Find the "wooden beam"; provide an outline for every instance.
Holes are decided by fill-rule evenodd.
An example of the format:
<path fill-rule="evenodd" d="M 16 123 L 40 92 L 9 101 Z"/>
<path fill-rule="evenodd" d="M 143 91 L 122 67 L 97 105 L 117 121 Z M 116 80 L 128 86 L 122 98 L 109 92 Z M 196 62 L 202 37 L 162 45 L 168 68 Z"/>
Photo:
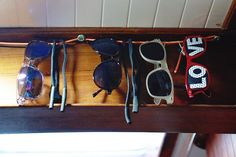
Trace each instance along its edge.
<path fill-rule="evenodd" d="M 215 107 L 205 106 L 183 106 L 179 107 L 175 106 L 161 107 L 143 107 L 138 114 L 132 114 L 133 123 L 130 125 L 126 124 L 124 120 L 124 107 L 119 107 L 103 106 L 97 107 L 84 107 L 78 106 L 76 107 L 67 107 L 64 113 L 59 112 L 59 108 L 55 108 L 54 110 L 50 110 L 46 107 L 31 107 L 9 108 L 0 108 L 0 133 L 14 133 L 37 132 L 62 132 L 85 131 L 120 131 L 124 132 L 128 131 L 141 132 L 186 132 L 209 133 L 236 133 L 236 107 L 221 107 L 213 106 Z"/>
<path fill-rule="evenodd" d="M 137 40 L 150 40 L 154 38 L 165 38 L 165 40 L 171 39 L 170 40 L 182 38 L 186 35 L 198 34 L 205 35 L 218 34 L 222 33 L 222 29 L 216 29 L 194 28 L 118 28 L 91 28 L 87 27 L 73 28 L 59 28 L 52 27 L 48 28 L 0 28 L 0 41 L 23 42 L 21 41 L 27 42 L 33 39 L 49 40 L 56 39 L 65 39 L 76 38 L 80 34 L 84 34 L 88 37 L 92 38 L 109 37 L 113 37 L 119 39 L 124 39 L 131 38 Z"/>
<path fill-rule="evenodd" d="M 233 0 L 230 7 L 228 12 L 226 16 L 222 27 L 225 29 L 229 29 L 228 28 L 231 24 L 232 26 L 235 21 L 234 16 L 236 15 L 234 15 L 236 12 L 235 13 L 236 9 L 236 0 Z"/>
<path fill-rule="evenodd" d="M 175 147 L 176 142 L 178 137 L 178 133 L 167 133 L 165 137 L 164 142 L 162 146 L 161 152 L 159 156 L 160 157 L 171 157 Z"/>

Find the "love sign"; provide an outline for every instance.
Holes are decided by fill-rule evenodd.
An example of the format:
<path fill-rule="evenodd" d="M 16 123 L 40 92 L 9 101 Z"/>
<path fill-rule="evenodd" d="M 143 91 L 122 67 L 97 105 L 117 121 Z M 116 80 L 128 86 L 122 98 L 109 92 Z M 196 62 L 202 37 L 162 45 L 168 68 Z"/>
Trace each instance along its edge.
<path fill-rule="evenodd" d="M 187 62 L 185 81 L 186 86 L 188 95 L 190 98 L 199 93 L 205 93 L 205 90 L 208 89 L 209 85 L 209 75 L 208 71 L 206 67 L 200 64 L 193 62 L 194 59 L 199 57 L 204 54 L 204 53 L 206 50 L 206 42 L 204 38 L 199 36 L 192 36 L 190 37 L 186 37 L 183 43 L 183 47 Z"/>

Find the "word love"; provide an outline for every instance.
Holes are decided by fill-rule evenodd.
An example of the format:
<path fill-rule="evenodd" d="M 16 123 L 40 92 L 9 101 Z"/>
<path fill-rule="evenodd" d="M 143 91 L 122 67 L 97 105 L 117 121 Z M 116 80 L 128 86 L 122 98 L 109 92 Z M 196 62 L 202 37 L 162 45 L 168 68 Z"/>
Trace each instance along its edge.
<path fill-rule="evenodd" d="M 207 44 L 204 38 L 199 36 L 192 36 L 190 37 L 186 37 L 184 41 L 184 50 L 186 57 L 187 61 L 186 76 L 186 86 L 188 93 L 188 95 L 190 98 L 199 93 L 205 93 L 205 91 L 208 87 L 209 85 L 209 74 L 207 68 L 200 64 L 194 62 L 193 60 L 203 55 L 206 50 L 206 46 Z"/>
<path fill-rule="evenodd" d="M 186 41 L 186 51 L 188 54 L 188 55 L 192 57 L 197 55 L 197 54 L 205 52 L 205 48 L 206 50 L 205 45 L 206 45 L 204 41 L 203 43 L 203 39 L 200 37 L 196 37 L 198 38 L 192 37 L 194 38 L 188 38 Z"/>

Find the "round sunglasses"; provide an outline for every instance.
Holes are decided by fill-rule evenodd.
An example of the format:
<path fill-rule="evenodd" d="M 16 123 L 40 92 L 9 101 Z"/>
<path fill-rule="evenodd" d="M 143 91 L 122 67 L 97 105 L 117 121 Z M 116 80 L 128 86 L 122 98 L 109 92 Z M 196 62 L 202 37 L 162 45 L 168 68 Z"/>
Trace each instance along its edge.
<path fill-rule="evenodd" d="M 93 92 L 93 97 L 94 97 L 98 94 L 103 90 L 104 90 L 108 93 L 106 94 L 111 94 L 112 90 L 117 89 L 120 83 L 121 83 L 122 73 L 121 66 L 119 62 L 119 58 L 120 46 L 113 38 L 106 38 L 102 39 L 99 39 L 94 41 L 90 43 L 91 47 L 99 54 L 101 58 L 101 62 L 95 69 L 93 73 L 93 78 L 94 82 L 100 89 L 94 93 Z"/>

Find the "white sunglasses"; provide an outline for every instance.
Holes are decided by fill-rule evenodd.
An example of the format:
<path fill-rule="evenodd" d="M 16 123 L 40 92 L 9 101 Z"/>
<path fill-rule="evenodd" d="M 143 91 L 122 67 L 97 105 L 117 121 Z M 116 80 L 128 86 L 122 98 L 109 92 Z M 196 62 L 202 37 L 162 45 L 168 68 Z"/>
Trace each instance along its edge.
<path fill-rule="evenodd" d="M 165 100 L 167 104 L 172 104 L 174 101 L 174 87 L 172 78 L 170 73 L 168 67 L 166 60 L 166 51 L 164 46 L 159 39 L 153 39 L 155 40 L 145 42 L 139 46 L 139 51 L 142 58 L 146 61 L 150 63 L 154 64 L 154 70 L 153 70 L 147 75 L 146 80 L 146 87 L 149 95 L 154 98 L 154 103 L 158 105 L 161 103 L 161 100 Z"/>

